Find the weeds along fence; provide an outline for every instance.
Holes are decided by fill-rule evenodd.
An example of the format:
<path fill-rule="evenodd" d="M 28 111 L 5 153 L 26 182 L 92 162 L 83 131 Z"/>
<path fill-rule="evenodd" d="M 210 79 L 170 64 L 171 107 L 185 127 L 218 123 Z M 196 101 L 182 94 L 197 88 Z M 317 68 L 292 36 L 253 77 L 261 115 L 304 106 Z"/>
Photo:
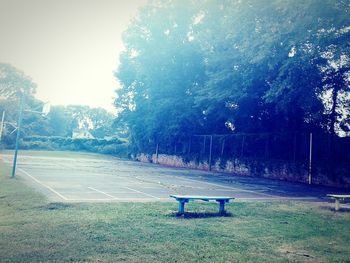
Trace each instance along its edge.
<path fill-rule="evenodd" d="M 181 156 L 186 161 L 206 162 L 210 171 L 219 159 L 223 164 L 228 160 L 239 160 L 247 162 L 284 163 L 288 163 L 302 169 L 307 176 L 307 181 L 311 182 L 311 176 L 322 174 L 334 181 L 338 180 L 344 173 L 350 178 L 350 137 L 343 138 L 326 134 L 316 133 L 302 133 L 292 132 L 290 133 L 241 133 L 225 135 L 212 134 L 198 135 L 194 135 L 184 139 L 175 140 L 171 143 L 163 142 L 158 142 L 154 147 L 155 162 L 158 162 L 158 158 L 161 154 Z"/>

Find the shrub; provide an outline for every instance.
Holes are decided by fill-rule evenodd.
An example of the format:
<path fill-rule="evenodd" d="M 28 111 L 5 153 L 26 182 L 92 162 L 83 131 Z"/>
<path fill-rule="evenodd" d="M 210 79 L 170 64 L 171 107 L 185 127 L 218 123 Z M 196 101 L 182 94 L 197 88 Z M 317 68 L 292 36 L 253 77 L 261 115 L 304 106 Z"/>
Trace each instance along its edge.
<path fill-rule="evenodd" d="M 122 157 L 127 157 L 129 153 L 128 152 L 128 145 L 116 138 L 110 140 L 100 139 L 90 139 L 76 138 L 76 139 L 57 136 L 53 136 L 49 137 L 45 136 L 30 136 L 20 139 L 20 149 L 51 150 L 60 150 L 81 151 L 85 151 L 99 153 L 116 155 Z M 8 148 L 12 148 L 15 146 L 12 145 Z"/>

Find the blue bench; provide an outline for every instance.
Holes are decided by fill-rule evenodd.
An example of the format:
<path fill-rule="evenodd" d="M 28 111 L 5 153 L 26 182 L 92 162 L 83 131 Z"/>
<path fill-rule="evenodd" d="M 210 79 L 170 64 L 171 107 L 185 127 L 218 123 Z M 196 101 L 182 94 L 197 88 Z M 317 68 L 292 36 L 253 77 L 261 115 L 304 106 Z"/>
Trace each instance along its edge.
<path fill-rule="evenodd" d="M 350 195 L 346 195 L 334 194 L 328 194 L 327 196 L 332 198 L 335 199 L 335 211 L 338 211 L 340 208 L 340 201 L 344 201 L 346 199 L 350 199 Z"/>
<path fill-rule="evenodd" d="M 184 211 L 185 204 L 192 200 L 196 200 L 209 201 L 213 200 L 218 202 L 219 204 L 219 214 L 223 215 L 224 213 L 225 215 L 225 203 L 228 203 L 231 199 L 235 199 L 233 197 L 221 196 L 201 196 L 181 195 L 170 195 L 170 197 L 175 198 L 179 203 L 179 207 L 178 214 L 182 215 L 183 213 L 184 215 L 185 209 Z"/>

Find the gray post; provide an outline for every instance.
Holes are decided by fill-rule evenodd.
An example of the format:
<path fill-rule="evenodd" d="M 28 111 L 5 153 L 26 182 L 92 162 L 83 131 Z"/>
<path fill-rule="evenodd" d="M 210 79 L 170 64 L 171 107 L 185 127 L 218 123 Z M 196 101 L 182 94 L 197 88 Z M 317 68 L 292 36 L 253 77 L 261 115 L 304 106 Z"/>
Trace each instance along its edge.
<path fill-rule="evenodd" d="M 295 163 L 296 159 L 296 154 L 297 140 L 297 134 L 295 131 L 293 141 L 293 160 Z"/>
<path fill-rule="evenodd" d="M 265 158 L 268 159 L 269 155 L 269 135 L 266 136 L 265 147 Z"/>
<path fill-rule="evenodd" d="M 208 160 L 209 164 L 209 171 L 211 171 L 212 159 L 212 145 L 213 137 L 214 136 L 210 135 L 210 142 L 209 157 L 209 162 Z"/>
<path fill-rule="evenodd" d="M 241 152 L 241 157 L 243 157 L 244 149 L 245 139 L 245 135 L 242 136 Z"/>
<path fill-rule="evenodd" d="M 309 140 L 310 142 L 309 146 L 310 144 L 309 151 L 309 161 L 308 178 L 308 184 L 312 184 L 312 148 L 313 138 L 312 133 L 310 133 L 310 137 Z"/>
<path fill-rule="evenodd" d="M 17 161 L 18 149 L 19 147 L 20 131 L 22 119 L 22 115 L 24 102 L 24 95 L 22 95 L 20 102 L 20 109 L 19 113 L 18 122 L 17 132 L 16 139 L 15 150 L 14 159 L 12 173 L 11 177 L 14 178 L 15 176 L 16 167 Z"/>
<path fill-rule="evenodd" d="M 221 157 L 224 153 L 225 143 L 225 137 L 222 141 L 221 153 Z"/>
<path fill-rule="evenodd" d="M 1 123 L 0 130 L 0 142 L 1 142 L 3 130 L 4 125 L 5 111 L 3 111 Z"/>
<path fill-rule="evenodd" d="M 158 154 L 159 150 L 159 143 L 157 143 L 156 148 L 156 163 L 158 163 L 158 158 L 159 152 Z"/>
<path fill-rule="evenodd" d="M 205 154 L 206 144 L 206 135 L 204 135 L 204 143 L 203 150 L 203 154 Z"/>

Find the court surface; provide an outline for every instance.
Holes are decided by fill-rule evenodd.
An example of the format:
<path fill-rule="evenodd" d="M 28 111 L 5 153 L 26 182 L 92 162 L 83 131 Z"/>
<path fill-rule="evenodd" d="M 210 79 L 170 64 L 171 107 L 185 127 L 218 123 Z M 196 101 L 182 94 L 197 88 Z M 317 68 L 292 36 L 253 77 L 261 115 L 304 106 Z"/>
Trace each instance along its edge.
<path fill-rule="evenodd" d="M 23 154 L 18 156 L 17 176 L 22 178 L 30 185 L 47 196 L 53 202 L 107 202 L 130 201 L 169 201 L 174 200 L 168 196 L 174 194 L 229 196 L 242 200 L 282 200 L 286 199 L 315 201 L 326 199 L 326 193 L 341 193 L 337 189 L 289 183 L 280 181 L 257 178 L 235 176 L 217 173 L 193 170 L 171 168 L 158 165 L 122 160 L 110 156 L 86 157 L 78 155 L 74 158 L 64 157 L 32 156 Z M 12 166 L 13 156 L 8 154 L 1 154 L 0 159 Z"/>

